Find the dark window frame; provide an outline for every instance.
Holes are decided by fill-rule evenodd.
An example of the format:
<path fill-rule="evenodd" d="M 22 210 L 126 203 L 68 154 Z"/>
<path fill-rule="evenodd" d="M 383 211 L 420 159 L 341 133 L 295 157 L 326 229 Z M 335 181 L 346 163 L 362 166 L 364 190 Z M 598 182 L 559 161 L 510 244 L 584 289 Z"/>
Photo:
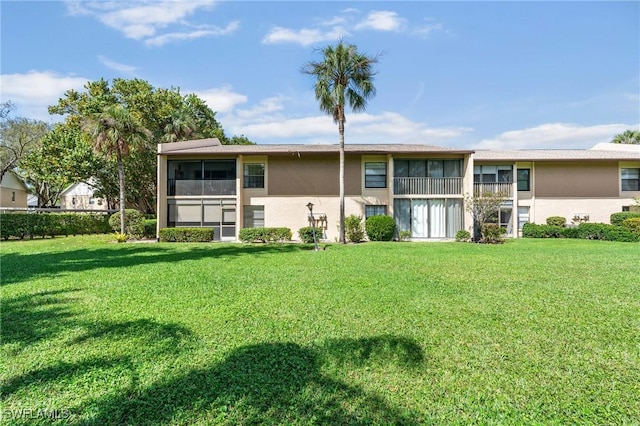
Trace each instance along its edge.
<path fill-rule="evenodd" d="M 243 164 L 243 189 L 265 189 L 265 184 L 266 164 L 262 162 L 258 163 L 247 163 Z M 251 166 L 261 166 L 261 173 L 255 174 L 250 171 Z"/>
<path fill-rule="evenodd" d="M 531 177 L 530 169 L 528 168 L 519 168 L 516 173 L 517 175 L 517 190 L 520 191 L 530 191 L 531 189 L 531 181 L 530 177 Z M 521 176 L 521 172 L 525 173 L 526 171 L 526 178 L 525 178 Z"/>
<path fill-rule="evenodd" d="M 621 191 L 628 192 L 635 192 L 640 191 L 640 168 L 621 168 Z M 637 177 L 631 178 L 625 178 L 623 175 L 626 170 L 632 171 L 633 169 L 636 173 Z"/>
<path fill-rule="evenodd" d="M 370 162 L 365 162 L 365 188 L 378 189 L 382 189 L 387 188 L 387 181 L 388 167 L 386 162 L 382 161 L 375 161 Z M 371 172 L 380 171 L 375 169 L 367 169 L 371 165 L 382 165 L 384 170 L 384 174 L 378 173 L 369 173 Z"/>

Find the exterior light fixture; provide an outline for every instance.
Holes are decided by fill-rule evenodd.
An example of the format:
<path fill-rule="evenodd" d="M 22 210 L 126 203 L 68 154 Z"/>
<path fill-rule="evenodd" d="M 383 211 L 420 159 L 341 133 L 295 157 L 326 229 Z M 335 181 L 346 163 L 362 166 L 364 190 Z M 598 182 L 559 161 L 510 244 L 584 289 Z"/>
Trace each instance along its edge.
<path fill-rule="evenodd" d="M 315 251 L 318 251 L 318 247 L 315 229 L 316 231 L 316 226 L 315 219 L 313 215 L 313 208 L 314 204 L 310 202 L 305 206 L 309 209 L 309 215 L 311 219 L 312 228 L 312 232 L 314 243 L 314 247 Z"/>

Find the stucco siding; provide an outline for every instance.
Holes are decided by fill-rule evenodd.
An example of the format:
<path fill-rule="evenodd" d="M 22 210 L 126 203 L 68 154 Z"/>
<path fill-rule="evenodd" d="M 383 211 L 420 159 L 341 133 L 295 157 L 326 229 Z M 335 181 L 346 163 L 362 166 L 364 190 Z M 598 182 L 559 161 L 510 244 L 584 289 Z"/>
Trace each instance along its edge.
<path fill-rule="evenodd" d="M 302 195 L 317 196 L 339 196 L 339 156 L 307 156 L 303 157 L 289 156 L 274 156 L 269 158 L 268 165 L 268 191 L 270 196 L 298 196 Z M 345 162 L 345 195 L 352 196 L 361 194 L 361 168 L 360 155 L 356 156 L 347 156 Z"/>
<path fill-rule="evenodd" d="M 540 224 L 545 224 L 548 217 L 553 216 L 561 216 L 566 218 L 568 224 L 572 224 L 572 218 L 576 215 L 583 217 L 587 215 L 590 223 L 610 223 L 610 214 L 622 211 L 622 206 L 629 206 L 634 204 L 633 199 L 629 198 L 622 199 L 618 198 L 565 199 L 557 198 L 536 198 L 534 203 L 520 203 L 521 206 L 530 205 L 530 222 Z"/>
<path fill-rule="evenodd" d="M 552 162 L 536 162 L 534 175 L 535 183 L 535 196 L 545 198 L 578 198 L 619 197 L 619 174 L 617 162 L 592 162 L 588 163 Z"/>

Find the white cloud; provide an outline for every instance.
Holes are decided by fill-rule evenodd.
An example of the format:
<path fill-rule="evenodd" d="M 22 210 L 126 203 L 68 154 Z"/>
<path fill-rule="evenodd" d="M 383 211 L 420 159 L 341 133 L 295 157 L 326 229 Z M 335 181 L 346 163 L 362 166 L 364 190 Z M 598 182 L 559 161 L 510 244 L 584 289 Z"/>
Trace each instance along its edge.
<path fill-rule="evenodd" d="M 371 11 L 365 19 L 356 25 L 355 29 L 360 30 L 369 29 L 379 31 L 400 31 L 404 30 L 407 24 L 407 20 L 399 16 L 396 12 L 390 11 Z"/>
<path fill-rule="evenodd" d="M 326 30 L 320 29 L 308 29 L 304 28 L 299 30 L 295 30 L 282 27 L 274 27 L 263 37 L 262 44 L 296 43 L 305 46 L 324 41 L 336 40 L 344 36 L 348 36 L 349 34 L 344 28 L 337 26 Z"/>
<path fill-rule="evenodd" d="M 208 89 L 200 91 L 194 91 L 195 94 L 206 102 L 207 106 L 217 113 L 224 113 L 232 111 L 237 105 L 247 102 L 247 96 L 234 92 L 230 86 L 224 86 L 226 87 Z"/>
<path fill-rule="evenodd" d="M 214 4 L 214 0 L 193 0 L 185 1 L 165 0 L 161 1 L 151 0 L 143 0 L 139 1 L 115 1 L 93 2 L 71 1 L 66 2 L 68 12 L 72 15 L 89 16 L 98 20 L 105 25 L 122 33 L 125 37 L 137 40 L 143 40 L 149 46 L 160 46 L 168 42 L 229 34 L 233 29 L 237 28 L 237 22 L 232 22 L 224 29 L 214 26 L 202 27 L 194 29 L 188 18 L 199 10 L 211 9 Z M 170 27 L 175 30 L 166 33 L 161 32 Z"/>
<path fill-rule="evenodd" d="M 413 34 L 417 36 L 425 39 L 431 36 L 433 32 L 439 31 L 443 29 L 443 24 L 439 23 L 431 23 L 420 27 L 413 30 Z"/>
<path fill-rule="evenodd" d="M 245 119 L 263 120 L 270 116 L 269 115 L 284 109 L 283 103 L 287 99 L 281 96 L 276 96 L 265 99 L 250 109 L 238 109 L 235 114 L 240 118 Z"/>
<path fill-rule="evenodd" d="M 22 74 L 0 74 L 0 97 L 3 101 L 10 100 L 18 107 L 14 115 L 47 121 L 58 117 L 50 116 L 47 110 L 48 106 L 56 104 L 59 98 L 63 96 L 65 92 L 71 89 L 82 90 L 84 85 L 90 80 L 86 78 L 61 75 L 47 71 L 32 71 Z"/>
<path fill-rule="evenodd" d="M 100 62 L 108 68 L 126 74 L 132 74 L 136 71 L 137 67 L 119 63 L 111 60 L 103 55 L 99 55 L 98 58 Z"/>
<path fill-rule="evenodd" d="M 239 21 L 233 21 L 224 28 L 215 27 L 211 27 L 208 29 L 202 29 L 191 31 L 169 33 L 154 37 L 149 38 L 145 40 L 145 44 L 151 46 L 161 46 L 170 42 L 196 39 L 206 37 L 227 35 L 233 32 L 239 28 Z"/>
<path fill-rule="evenodd" d="M 492 139 L 485 139 L 476 144 L 474 148 L 483 149 L 541 149 L 545 148 L 564 149 L 582 149 L 589 148 L 598 143 L 610 141 L 615 135 L 638 125 L 620 124 L 607 124 L 588 126 L 566 123 L 547 123 L 535 127 L 519 130 L 513 130 L 504 132 Z"/>

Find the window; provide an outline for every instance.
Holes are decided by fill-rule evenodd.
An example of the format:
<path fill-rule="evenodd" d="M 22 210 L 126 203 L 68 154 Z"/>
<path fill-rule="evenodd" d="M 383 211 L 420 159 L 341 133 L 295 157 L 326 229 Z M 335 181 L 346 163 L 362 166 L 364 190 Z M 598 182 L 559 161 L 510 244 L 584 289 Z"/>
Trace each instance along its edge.
<path fill-rule="evenodd" d="M 517 172 L 517 190 L 520 191 L 530 191 L 530 169 L 518 169 Z"/>
<path fill-rule="evenodd" d="M 263 163 L 257 163 L 253 164 L 244 164 L 244 181 L 243 188 L 264 188 L 265 164 Z"/>
<path fill-rule="evenodd" d="M 365 165 L 365 188 L 386 188 L 386 182 L 387 166 L 385 162 L 366 162 Z"/>
<path fill-rule="evenodd" d="M 89 199 L 89 203 L 90 205 L 94 205 L 96 201 L 94 197 L 90 197 Z"/>
<path fill-rule="evenodd" d="M 386 215 L 387 213 L 387 206 L 385 205 L 366 205 L 365 208 L 365 220 L 370 217 L 372 216 L 381 215 Z"/>
<path fill-rule="evenodd" d="M 621 191 L 640 191 L 640 168 L 622 168 L 621 171 Z"/>
<path fill-rule="evenodd" d="M 16 201 L 16 195 L 15 191 L 12 191 L 11 201 L 14 202 Z"/>
<path fill-rule="evenodd" d="M 512 183 L 512 166 L 483 165 L 481 166 L 474 166 L 474 183 Z"/>
<path fill-rule="evenodd" d="M 263 205 L 255 206 L 245 205 L 243 209 L 243 227 L 245 228 L 264 227 L 265 220 L 264 209 Z"/>

